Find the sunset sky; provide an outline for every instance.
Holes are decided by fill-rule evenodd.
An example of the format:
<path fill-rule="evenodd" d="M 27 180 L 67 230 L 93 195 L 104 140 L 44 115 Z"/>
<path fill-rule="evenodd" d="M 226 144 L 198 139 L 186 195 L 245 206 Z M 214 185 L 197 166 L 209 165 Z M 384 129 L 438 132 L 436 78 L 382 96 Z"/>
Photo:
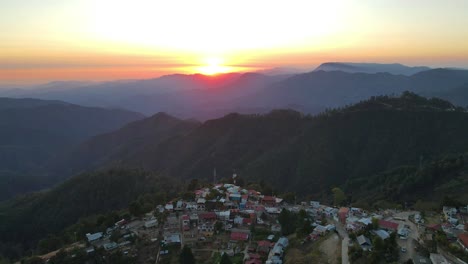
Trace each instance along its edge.
<path fill-rule="evenodd" d="M 0 84 L 15 84 L 46 82 L 53 80 L 104 80 L 157 77 L 164 74 L 175 73 L 249 71 L 280 66 L 310 69 L 325 61 L 382 62 L 380 63 L 398 62 L 410 65 L 424 65 L 436 67 L 468 67 L 468 0 L 347 0 L 307 1 L 243 0 L 230 1 L 216 0 L 211 1 L 101 0 L 0 0 Z"/>

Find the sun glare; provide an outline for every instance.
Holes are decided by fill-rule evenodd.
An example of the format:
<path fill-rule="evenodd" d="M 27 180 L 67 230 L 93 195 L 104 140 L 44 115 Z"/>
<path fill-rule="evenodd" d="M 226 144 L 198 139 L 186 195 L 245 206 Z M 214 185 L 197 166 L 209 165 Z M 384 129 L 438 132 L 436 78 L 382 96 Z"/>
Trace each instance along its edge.
<path fill-rule="evenodd" d="M 211 58 L 206 60 L 206 65 L 202 66 L 198 68 L 198 72 L 202 74 L 209 75 L 214 75 L 228 72 L 230 69 L 230 67 L 224 66 L 223 67 L 222 62 L 220 59 L 216 58 Z"/>

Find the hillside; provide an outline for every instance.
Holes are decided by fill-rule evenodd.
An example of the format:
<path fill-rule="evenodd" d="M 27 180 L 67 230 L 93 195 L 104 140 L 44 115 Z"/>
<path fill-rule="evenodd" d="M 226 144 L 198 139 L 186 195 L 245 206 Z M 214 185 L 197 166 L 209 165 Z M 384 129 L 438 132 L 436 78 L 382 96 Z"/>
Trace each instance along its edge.
<path fill-rule="evenodd" d="M 440 99 L 427 99 L 411 93 L 405 93 L 400 97 L 376 97 L 348 107 L 329 111 L 317 116 L 305 116 L 292 110 L 277 110 L 265 115 L 247 115 L 231 114 L 222 118 L 208 121 L 187 133 L 159 141 L 150 135 L 141 140 L 153 145 L 133 152 L 126 152 L 125 156 L 117 155 L 116 152 L 107 153 L 107 157 L 112 156 L 115 162 L 107 161 L 95 167 L 112 167 L 117 160 L 119 165 L 130 168 L 139 167 L 182 178 L 209 178 L 215 166 L 220 177 L 227 177 L 235 172 L 248 179 L 264 180 L 279 189 L 320 196 L 333 185 L 340 185 L 353 178 L 363 177 L 402 165 L 412 165 L 418 163 L 421 156 L 429 160 L 446 153 L 464 153 L 468 148 L 468 114 L 462 109 Z M 69 167 L 72 172 L 82 171 L 85 166 L 76 166 L 67 163 L 60 165 Z M 121 138 L 119 145 L 131 148 L 132 142 L 126 146 L 126 139 Z M 80 152 L 81 157 L 94 156 L 93 152 Z M 91 151 L 96 147 L 88 146 Z"/>
<path fill-rule="evenodd" d="M 20 178 L 29 177 L 33 171 L 35 176 L 41 175 L 39 168 L 52 157 L 92 136 L 114 130 L 129 122 L 144 118 L 141 114 L 124 110 L 84 107 L 57 101 L 49 101 L 33 99 L 22 99 L 0 98 L 0 181 L 5 182 L 4 176 L 8 178 L 8 191 L 5 185 L 1 185 L 0 200 L 20 191 L 32 190 L 28 187 L 23 188 L 21 182 L 28 182 Z M 11 177 L 17 173 L 21 177 Z"/>
<path fill-rule="evenodd" d="M 366 177 L 360 177 L 351 179 L 344 185 L 346 193 L 353 198 L 353 202 L 368 207 L 381 201 L 386 202 L 395 202 L 401 204 L 408 201 L 410 205 L 421 200 L 423 203 L 434 202 L 438 206 L 447 196 L 464 204 L 468 203 L 468 194 L 466 191 L 468 188 L 468 163 L 467 154 L 452 154 L 433 160 L 423 160 L 419 166 L 401 166 Z"/>
<path fill-rule="evenodd" d="M 188 133 L 200 125 L 198 122 L 193 120 L 181 120 L 163 113 L 159 113 L 148 118 L 130 123 L 116 131 L 99 135 L 88 140 L 75 148 L 70 152 L 51 161 L 49 167 L 55 168 L 51 173 L 68 175 L 77 173 L 79 171 L 67 171 L 71 168 L 80 168 L 80 170 L 90 170 L 98 168 L 103 164 L 107 164 L 118 165 L 119 161 L 124 161 L 130 156 L 137 155 L 149 148 L 156 148 L 158 144 L 173 137 L 182 136 Z M 54 164 L 58 164 L 56 168 Z"/>
<path fill-rule="evenodd" d="M 7 202 L 0 203 L 0 231 L 2 235 L 0 239 L 0 251 L 3 243 L 19 243 L 26 246 L 33 246 L 41 238 L 50 233 L 55 233 L 76 222 L 79 218 L 128 207 L 130 202 L 145 194 L 162 194 L 169 197 L 179 190 L 175 181 L 168 178 L 161 177 L 155 174 L 137 170 L 121 170 L 117 169 L 79 175 L 48 191 L 26 195 Z"/>

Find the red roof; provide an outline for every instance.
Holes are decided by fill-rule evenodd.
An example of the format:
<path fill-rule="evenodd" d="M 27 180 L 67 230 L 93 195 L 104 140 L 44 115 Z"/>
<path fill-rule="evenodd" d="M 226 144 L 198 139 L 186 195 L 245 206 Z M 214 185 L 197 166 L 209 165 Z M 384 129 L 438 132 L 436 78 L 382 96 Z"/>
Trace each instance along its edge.
<path fill-rule="evenodd" d="M 240 197 L 244 200 L 247 200 L 248 199 L 248 195 L 243 195 Z"/>
<path fill-rule="evenodd" d="M 441 230 L 441 224 L 432 224 L 425 226 L 429 229 L 436 230 Z"/>
<path fill-rule="evenodd" d="M 379 227 L 386 229 L 388 229 L 397 230 L 399 225 L 400 224 L 384 220 L 379 220 Z"/>
<path fill-rule="evenodd" d="M 199 215 L 199 218 L 202 219 L 206 220 L 211 219 L 216 219 L 216 217 L 217 217 L 215 212 L 206 212 L 208 213 L 203 213 Z"/>
<path fill-rule="evenodd" d="M 183 215 L 182 218 L 182 220 L 189 220 L 190 219 L 188 215 Z"/>
<path fill-rule="evenodd" d="M 468 234 L 466 233 L 462 233 L 464 234 L 460 234 L 458 237 L 461 242 L 464 246 L 466 248 L 468 248 Z"/>
<path fill-rule="evenodd" d="M 263 201 L 271 201 L 276 202 L 276 199 L 272 196 L 264 196 L 262 200 Z"/>
<path fill-rule="evenodd" d="M 245 261 L 245 263 L 243 264 L 262 264 L 262 261 L 259 259 L 252 259 Z"/>
<path fill-rule="evenodd" d="M 259 241 L 257 242 L 259 247 L 269 247 L 271 246 L 271 242 L 266 240 L 261 240 L 263 241 Z"/>
<path fill-rule="evenodd" d="M 243 218 L 243 224 L 251 225 L 253 223 L 253 219 L 251 218 Z"/>
<path fill-rule="evenodd" d="M 261 259 L 261 256 L 258 254 L 253 253 L 249 253 L 249 258 L 252 259 Z"/>
<path fill-rule="evenodd" d="M 232 241 L 233 240 L 242 241 L 247 241 L 249 237 L 249 234 L 248 233 L 236 232 L 232 232 L 230 237 Z"/>

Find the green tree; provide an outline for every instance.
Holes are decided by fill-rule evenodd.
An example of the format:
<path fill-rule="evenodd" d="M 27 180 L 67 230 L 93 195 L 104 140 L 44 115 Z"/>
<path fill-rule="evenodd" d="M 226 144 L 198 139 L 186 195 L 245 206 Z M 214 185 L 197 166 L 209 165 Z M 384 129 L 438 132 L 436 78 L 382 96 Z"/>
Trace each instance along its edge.
<path fill-rule="evenodd" d="M 286 202 L 291 204 L 295 203 L 296 199 L 296 193 L 294 192 L 288 192 L 281 195 L 281 196 Z"/>
<path fill-rule="evenodd" d="M 48 235 L 47 237 L 39 241 L 38 246 L 39 253 L 43 254 L 56 250 L 62 246 L 63 244 L 62 240 L 58 237 L 54 235 Z"/>
<path fill-rule="evenodd" d="M 379 221 L 378 219 L 373 217 L 371 221 L 372 221 L 372 229 L 376 230 L 377 228 L 378 230 L 379 225 Z"/>
<path fill-rule="evenodd" d="M 111 235 L 109 239 L 114 242 L 116 242 L 120 239 L 121 235 L 121 233 L 119 229 L 115 230 L 114 230 Z"/>
<path fill-rule="evenodd" d="M 187 191 L 191 191 L 192 192 L 196 190 L 198 188 L 199 184 L 198 179 L 192 179 L 188 185 L 187 187 Z"/>
<path fill-rule="evenodd" d="M 217 221 L 214 226 L 215 230 L 219 232 L 223 230 L 223 222 L 219 221 Z"/>
<path fill-rule="evenodd" d="M 191 250 L 188 246 L 184 246 L 179 257 L 179 263 L 182 264 L 192 264 L 196 263 L 194 256 Z"/>
<path fill-rule="evenodd" d="M 281 228 L 283 235 L 288 235 L 293 233 L 296 229 L 297 225 L 296 218 L 297 218 L 295 214 L 283 208 L 283 209 L 278 217 L 278 220 L 281 225 Z"/>
<path fill-rule="evenodd" d="M 332 189 L 333 196 L 334 198 L 334 202 L 335 206 L 342 206 L 346 199 L 346 195 L 345 194 L 340 188 L 336 187 Z"/>
<path fill-rule="evenodd" d="M 229 257 L 226 253 L 224 253 L 221 258 L 220 264 L 232 264 L 232 262 Z"/>
<path fill-rule="evenodd" d="M 140 216 L 142 213 L 142 209 L 140 203 L 137 201 L 133 201 L 129 206 L 129 211 L 132 215 L 136 216 Z"/>

